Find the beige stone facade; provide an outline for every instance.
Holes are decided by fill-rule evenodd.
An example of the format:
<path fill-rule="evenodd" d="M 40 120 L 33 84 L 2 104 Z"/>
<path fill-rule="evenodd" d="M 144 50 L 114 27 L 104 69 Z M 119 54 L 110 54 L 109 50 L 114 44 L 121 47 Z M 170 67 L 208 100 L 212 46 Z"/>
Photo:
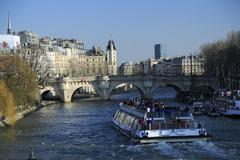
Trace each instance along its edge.
<path fill-rule="evenodd" d="M 66 49 L 64 52 L 60 51 L 51 52 L 47 52 L 47 54 L 51 62 L 51 66 L 57 77 L 62 76 L 70 76 L 74 77 L 85 76 L 90 76 L 107 75 L 107 67 L 108 69 L 106 54 L 104 54 L 101 50 L 94 48 L 87 51 L 86 54 L 72 54 L 72 52 L 66 52 Z"/>

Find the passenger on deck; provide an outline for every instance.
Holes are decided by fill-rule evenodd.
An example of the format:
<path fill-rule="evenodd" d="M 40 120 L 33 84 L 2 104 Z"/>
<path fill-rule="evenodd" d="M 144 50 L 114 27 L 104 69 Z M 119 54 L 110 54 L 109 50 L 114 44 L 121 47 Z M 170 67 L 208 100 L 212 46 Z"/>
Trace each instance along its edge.
<path fill-rule="evenodd" d="M 200 123 L 198 123 L 198 128 L 201 128 L 202 127 Z"/>
<path fill-rule="evenodd" d="M 159 106 L 161 105 L 155 104 L 156 111 L 157 113 L 157 117 L 160 117 L 161 115 L 162 108 Z"/>
<path fill-rule="evenodd" d="M 155 112 L 156 110 L 155 106 L 152 106 L 151 112 Z"/>
<path fill-rule="evenodd" d="M 143 119 L 139 119 L 139 123 L 140 125 L 144 125 L 144 120 Z"/>
<path fill-rule="evenodd" d="M 140 128 L 144 130 L 146 129 L 146 125 L 143 119 L 141 119 L 139 120 Z"/>
<path fill-rule="evenodd" d="M 176 107 L 176 112 L 178 117 L 181 116 L 181 110 L 179 106 Z"/>
<path fill-rule="evenodd" d="M 128 105 L 133 106 L 133 104 L 134 104 L 132 100 L 131 99 L 128 103 Z"/>
<path fill-rule="evenodd" d="M 184 110 L 186 112 L 190 111 L 189 110 L 188 106 L 186 106 Z"/>
<path fill-rule="evenodd" d="M 147 113 L 150 113 L 151 110 L 150 107 L 147 107 Z"/>
<path fill-rule="evenodd" d="M 143 109 L 145 109 L 144 102 L 142 99 L 139 104 L 138 108 Z"/>
<path fill-rule="evenodd" d="M 163 109 L 165 106 L 163 102 L 160 102 L 160 107 Z"/>

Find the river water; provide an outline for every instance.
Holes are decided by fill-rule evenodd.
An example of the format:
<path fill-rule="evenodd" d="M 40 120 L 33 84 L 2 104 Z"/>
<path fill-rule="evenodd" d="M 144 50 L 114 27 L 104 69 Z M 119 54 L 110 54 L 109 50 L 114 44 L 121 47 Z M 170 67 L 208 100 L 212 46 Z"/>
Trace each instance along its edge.
<path fill-rule="evenodd" d="M 134 144 L 110 125 L 110 121 L 113 115 L 118 108 L 119 100 L 127 95 L 117 95 L 112 97 L 115 101 L 84 101 L 62 104 L 57 104 L 45 107 L 22 120 L 17 123 L 15 127 L 0 130 L 0 160 L 24 160 L 28 158 L 28 151 L 31 146 L 34 149 L 36 157 L 40 160 L 76 160 L 83 159 L 92 160 L 99 159 L 108 160 L 117 159 L 140 160 L 155 159 L 159 160 L 172 159 L 218 159 L 240 159 L 240 119 L 231 119 L 223 117 L 211 118 L 204 116 L 196 117 L 196 120 L 204 122 L 206 127 L 208 128 L 213 137 L 211 142 L 177 143 L 165 143 L 142 145 L 138 145 Z M 154 97 L 167 98 L 166 102 L 178 105 L 182 105 L 173 101 L 169 98 L 174 97 L 174 92 L 168 91 L 163 91 Z"/>

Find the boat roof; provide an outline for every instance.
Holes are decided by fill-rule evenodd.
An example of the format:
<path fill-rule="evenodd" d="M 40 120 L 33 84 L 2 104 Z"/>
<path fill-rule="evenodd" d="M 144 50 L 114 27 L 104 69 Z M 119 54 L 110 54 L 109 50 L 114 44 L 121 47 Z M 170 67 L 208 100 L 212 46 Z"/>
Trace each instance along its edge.
<path fill-rule="evenodd" d="M 180 120 L 192 120 L 193 118 L 189 116 L 185 117 L 175 117 L 175 119 Z"/>
<path fill-rule="evenodd" d="M 130 105 L 120 103 L 120 109 L 125 112 L 140 118 L 144 118 L 145 117 L 150 118 L 154 118 L 156 120 L 164 120 L 166 116 L 166 114 L 169 114 L 174 117 L 180 119 L 192 119 L 192 117 L 189 111 L 181 110 L 177 107 L 173 107 L 169 106 L 165 107 L 160 111 L 162 112 L 158 112 L 158 115 L 156 111 L 154 112 L 147 112 L 146 109 L 137 107 L 138 106 L 128 106 Z M 172 114 L 173 113 L 175 114 Z M 157 115 L 159 116 L 156 116 Z"/>
<path fill-rule="evenodd" d="M 136 108 L 136 107 L 123 104 L 120 104 L 120 109 L 128 113 L 136 116 L 137 117 L 143 118 L 145 116 L 146 112 L 146 111 Z"/>
<path fill-rule="evenodd" d="M 193 105 L 202 105 L 204 103 L 202 102 L 193 102 Z"/>

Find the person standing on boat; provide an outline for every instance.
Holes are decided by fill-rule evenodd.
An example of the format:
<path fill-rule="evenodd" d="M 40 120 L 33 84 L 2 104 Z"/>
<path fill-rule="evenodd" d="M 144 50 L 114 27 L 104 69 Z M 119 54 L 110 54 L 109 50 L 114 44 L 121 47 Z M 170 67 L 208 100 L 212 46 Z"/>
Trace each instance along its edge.
<path fill-rule="evenodd" d="M 144 128 L 145 123 L 143 119 L 139 119 L 139 123 L 142 129 L 143 128 Z"/>
<path fill-rule="evenodd" d="M 164 108 L 165 107 L 163 102 L 160 102 L 160 106 L 163 110 Z"/>
<path fill-rule="evenodd" d="M 153 112 L 153 114 L 156 110 L 155 104 L 154 106 L 153 104 L 151 112 Z"/>
<path fill-rule="evenodd" d="M 147 117 L 150 113 L 151 109 L 148 105 L 147 108 Z"/>
<path fill-rule="evenodd" d="M 145 101 L 141 100 L 139 106 L 141 109 L 144 108 L 144 102 Z"/>
<path fill-rule="evenodd" d="M 161 112 L 161 108 L 159 104 L 157 103 L 155 103 L 155 107 L 157 115 L 157 117 L 160 117 Z"/>

